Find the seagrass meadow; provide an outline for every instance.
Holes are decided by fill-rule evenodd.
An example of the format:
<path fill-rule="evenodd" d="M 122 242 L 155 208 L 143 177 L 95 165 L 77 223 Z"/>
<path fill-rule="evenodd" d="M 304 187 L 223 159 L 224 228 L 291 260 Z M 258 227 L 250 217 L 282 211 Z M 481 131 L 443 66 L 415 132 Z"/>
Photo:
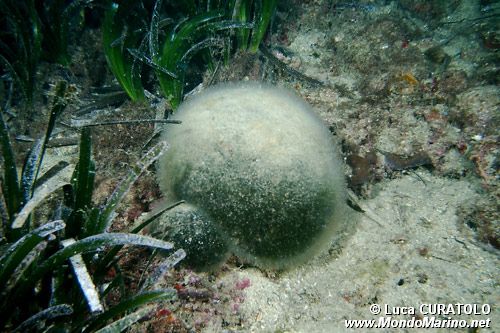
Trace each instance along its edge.
<path fill-rule="evenodd" d="M 408 325 L 430 325 L 428 331 L 498 332 L 499 328 L 499 212 L 500 4 L 492 0 L 317 0 L 313 1 L 243 0 L 0 0 L 0 332 L 350 332 L 349 325 L 375 325 L 387 332 L 418 331 Z"/>

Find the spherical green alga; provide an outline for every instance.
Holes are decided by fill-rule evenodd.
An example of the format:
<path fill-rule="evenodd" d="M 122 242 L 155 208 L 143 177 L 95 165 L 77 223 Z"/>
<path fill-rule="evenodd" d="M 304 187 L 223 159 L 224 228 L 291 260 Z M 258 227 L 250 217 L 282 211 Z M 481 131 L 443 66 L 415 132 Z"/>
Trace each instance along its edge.
<path fill-rule="evenodd" d="M 215 86 L 189 99 L 179 107 L 173 118 L 183 122 L 179 125 L 168 126 L 164 131 L 162 139 L 167 141 L 171 148 L 158 161 L 158 181 L 165 196 L 170 201 L 185 200 L 190 206 L 203 212 L 205 223 L 198 222 L 199 228 L 194 228 L 186 218 L 183 237 L 193 238 L 192 231 L 199 237 L 201 230 L 207 230 L 206 239 L 199 242 L 190 255 L 199 257 L 225 258 L 226 253 L 233 253 L 243 260 L 262 267 L 281 268 L 303 262 L 341 236 L 350 226 L 346 213 L 343 166 L 332 135 L 308 104 L 292 93 L 263 83 L 247 82 Z M 168 216 L 158 222 L 157 230 L 174 223 Z M 178 220 L 175 224 L 178 231 L 183 228 Z"/>

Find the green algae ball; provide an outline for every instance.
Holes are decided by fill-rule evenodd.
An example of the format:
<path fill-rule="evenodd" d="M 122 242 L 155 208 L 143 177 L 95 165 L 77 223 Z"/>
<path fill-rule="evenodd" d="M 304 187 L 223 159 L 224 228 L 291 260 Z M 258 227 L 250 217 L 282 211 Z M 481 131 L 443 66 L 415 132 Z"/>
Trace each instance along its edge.
<path fill-rule="evenodd" d="M 200 208 L 187 204 L 183 203 L 168 211 L 161 216 L 161 225 L 163 229 L 158 231 L 163 234 L 165 239 L 173 242 L 177 247 L 186 250 L 186 256 L 182 262 L 198 269 L 210 269 L 227 258 L 228 250 L 228 246 L 222 235 L 220 235 L 215 225 L 207 215 Z"/>
<path fill-rule="evenodd" d="M 192 256 L 222 258 L 226 255 L 224 251 L 235 254 L 243 260 L 267 268 L 282 268 L 302 262 L 321 249 L 329 245 L 331 241 L 345 232 L 349 225 L 346 218 L 343 166 L 331 133 L 305 102 L 291 93 L 263 83 L 248 82 L 218 85 L 209 89 L 183 103 L 172 119 L 182 120 L 182 124 L 168 127 L 164 130 L 163 137 L 171 147 L 158 161 L 158 180 L 165 197 L 171 201 L 184 200 L 194 209 L 201 209 L 206 221 L 198 224 L 199 228 L 194 228 L 186 221 L 184 237 L 190 238 L 193 231 L 199 237 L 201 230 L 208 230 L 207 239 L 197 242 L 208 245 L 203 250 L 202 245 L 192 249 Z M 161 229 L 172 223 L 168 216 L 159 221 L 157 228 Z M 176 221 L 177 230 L 183 229 Z M 210 246 L 213 241 L 221 246 Z"/>

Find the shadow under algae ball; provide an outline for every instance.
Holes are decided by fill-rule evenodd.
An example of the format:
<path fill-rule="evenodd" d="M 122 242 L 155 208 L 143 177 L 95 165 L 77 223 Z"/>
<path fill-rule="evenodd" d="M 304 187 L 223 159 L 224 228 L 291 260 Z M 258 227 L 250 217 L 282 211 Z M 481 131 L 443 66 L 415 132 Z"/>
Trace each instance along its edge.
<path fill-rule="evenodd" d="M 170 201 L 185 200 L 187 205 L 164 214 L 152 228 L 177 241 L 177 245 L 187 251 L 187 263 L 200 269 L 216 264 L 232 252 L 243 260 L 264 268 L 284 268 L 303 262 L 341 237 L 354 226 L 347 220 L 343 166 L 331 134 L 309 105 L 290 92 L 263 83 L 247 82 L 220 85 L 210 88 L 182 104 L 173 117 L 183 124 L 166 127 L 163 137 L 172 147 L 158 161 L 158 180 L 165 197 Z"/>

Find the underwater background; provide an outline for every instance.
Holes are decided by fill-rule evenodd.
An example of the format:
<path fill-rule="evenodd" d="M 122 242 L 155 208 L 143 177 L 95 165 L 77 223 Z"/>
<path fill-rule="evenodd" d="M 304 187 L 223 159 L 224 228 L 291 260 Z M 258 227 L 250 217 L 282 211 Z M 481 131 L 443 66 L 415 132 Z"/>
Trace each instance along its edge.
<path fill-rule="evenodd" d="M 145 332 L 349 332 L 346 320 L 377 320 L 385 314 L 371 312 L 377 304 L 393 319 L 381 332 L 407 332 L 424 330 L 400 326 L 410 320 L 435 319 L 433 331 L 495 332 L 499 330 L 499 243 L 500 2 L 491 0 L 312 1 L 244 0 L 128 1 L 94 0 L 0 0 L 0 220 L 0 332 L 70 332 L 117 331 Z M 183 101 L 217 83 L 258 80 L 293 91 L 311 105 L 340 145 L 352 213 L 351 235 L 341 244 L 332 241 L 328 249 L 305 263 L 285 270 L 257 268 L 231 255 L 225 263 L 208 271 L 196 271 L 185 262 L 186 250 L 147 230 L 160 214 L 182 203 L 167 205 L 158 185 L 154 163 L 169 145 L 157 139 L 161 131 L 177 125 L 174 114 Z M 453 304 L 452 310 L 434 314 L 421 313 L 421 304 Z M 459 304 L 476 304 L 475 311 L 459 314 Z M 469 324 L 474 320 L 483 320 L 481 328 L 452 326 Z"/>

